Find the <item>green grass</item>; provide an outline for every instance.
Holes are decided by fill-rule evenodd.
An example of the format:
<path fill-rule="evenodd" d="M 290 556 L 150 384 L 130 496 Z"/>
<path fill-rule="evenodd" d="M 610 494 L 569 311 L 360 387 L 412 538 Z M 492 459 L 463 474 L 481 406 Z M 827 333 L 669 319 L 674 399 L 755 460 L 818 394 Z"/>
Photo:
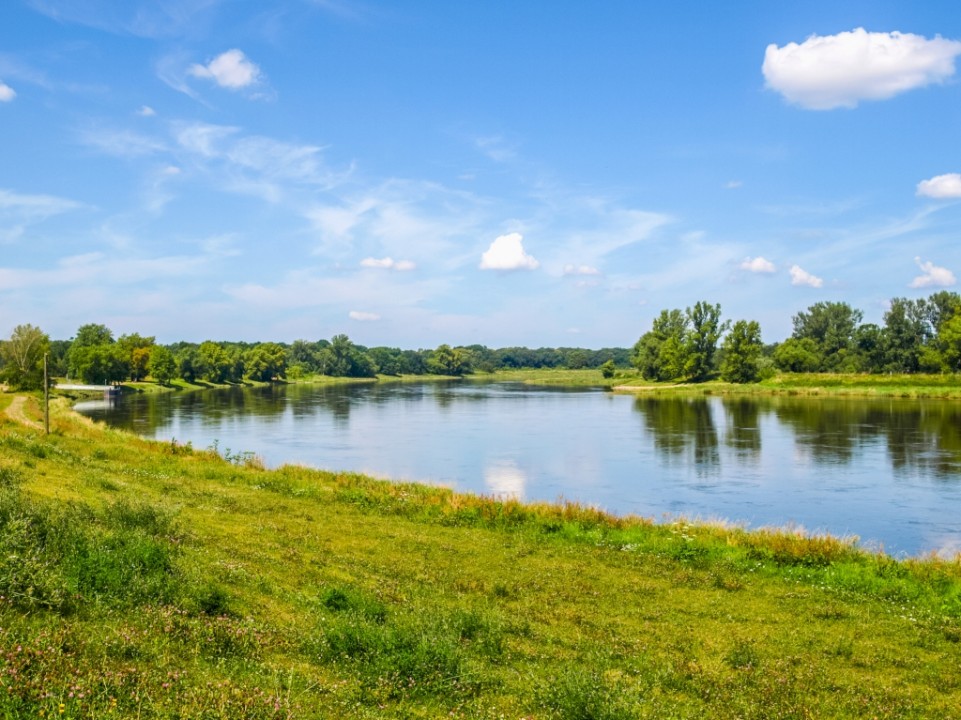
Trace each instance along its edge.
<path fill-rule="evenodd" d="M 897 375 L 810 373 L 780 373 L 773 378 L 756 383 L 738 384 L 715 381 L 696 383 L 664 383 L 645 380 L 637 377 L 620 379 L 614 383 L 614 389 L 621 391 L 677 395 L 770 395 L 915 398 L 939 398 L 950 399 L 961 398 L 961 375 L 929 375 L 925 374 Z"/>
<path fill-rule="evenodd" d="M 283 718 L 854 718 L 947 718 L 961 715 L 961 562 L 934 558 L 900 560 L 861 550 L 849 539 L 618 517 L 578 505 L 531 505 L 460 495 L 445 489 L 293 467 L 271 471 L 178 444 L 150 442 L 85 421 L 57 405 L 50 436 L 8 420 L 0 427 L 0 717 Z"/>

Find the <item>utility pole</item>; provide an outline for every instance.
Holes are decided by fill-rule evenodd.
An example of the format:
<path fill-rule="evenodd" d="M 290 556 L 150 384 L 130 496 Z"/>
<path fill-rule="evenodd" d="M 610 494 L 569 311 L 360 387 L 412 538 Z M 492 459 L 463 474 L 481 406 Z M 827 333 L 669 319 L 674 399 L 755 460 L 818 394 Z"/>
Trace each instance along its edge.
<path fill-rule="evenodd" d="M 44 422 L 45 434 L 49 434 L 49 388 L 48 365 L 48 357 L 49 353 L 44 353 Z"/>

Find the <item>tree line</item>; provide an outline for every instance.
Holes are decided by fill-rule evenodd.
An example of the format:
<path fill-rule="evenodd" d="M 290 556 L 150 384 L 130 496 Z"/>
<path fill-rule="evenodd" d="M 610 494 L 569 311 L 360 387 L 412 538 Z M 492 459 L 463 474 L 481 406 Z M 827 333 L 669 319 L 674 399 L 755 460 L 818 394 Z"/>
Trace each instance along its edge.
<path fill-rule="evenodd" d="M 392 347 L 366 347 L 355 343 L 343 334 L 317 341 L 299 340 L 290 343 L 262 342 L 258 343 L 205 341 L 200 343 L 180 342 L 168 345 L 157 344 L 154 337 L 132 333 L 115 338 L 110 328 L 100 324 L 85 324 L 71 340 L 52 340 L 35 325 L 19 325 L 8 340 L 0 342 L 0 378 L 14 389 L 37 389 L 43 385 L 43 358 L 47 356 L 49 375 L 90 384 L 105 384 L 150 379 L 165 386 L 178 379 L 193 383 L 203 382 L 215 384 L 297 379 L 313 375 L 344 377 L 373 377 L 377 375 L 435 375 L 458 376 L 476 372 L 491 372 L 507 368 L 594 368 L 603 366 L 611 375 L 615 366 L 629 367 L 630 351 L 626 348 L 585 349 L 579 348 L 530 348 L 518 347 L 492 349 L 482 345 L 458 346 L 443 344 L 434 349 L 404 350 Z"/>
<path fill-rule="evenodd" d="M 132 333 L 115 338 L 110 328 L 99 324 L 83 324 L 71 340 L 52 340 L 35 325 L 18 325 L 8 340 L 0 342 L 0 379 L 16 390 L 40 388 L 43 383 L 43 357 L 48 357 L 49 374 L 96 385 L 148 379 L 166 385 L 177 379 L 218 384 L 303 378 L 312 375 L 367 377 L 382 375 L 459 375 L 519 368 L 599 368 L 610 378 L 617 368 L 633 367 L 646 379 L 661 381 L 702 381 L 717 377 L 736 383 L 755 382 L 778 372 L 952 373 L 961 371 L 961 295 L 944 290 L 922 299 L 893 298 L 880 325 L 862 322 L 864 313 L 843 302 L 818 302 L 792 317 L 793 334 L 781 343 L 763 344 L 759 322 L 751 320 L 722 320 L 721 305 L 701 301 L 685 309 L 662 310 L 632 348 L 489 348 L 483 345 L 451 346 L 413 350 L 358 345 L 342 334 L 328 340 L 260 343 L 204 341 L 159 345 L 153 337 Z"/>
<path fill-rule="evenodd" d="M 715 377 L 738 383 L 753 382 L 781 371 L 793 372 L 872 373 L 953 373 L 961 371 L 961 296 L 954 292 L 940 291 L 921 299 L 893 298 L 883 317 L 883 324 L 862 323 L 864 313 L 843 302 L 818 302 L 792 317 L 793 334 L 781 343 L 763 345 L 759 323 L 750 320 L 722 321 L 720 305 L 700 302 L 686 309 L 662 310 L 654 320 L 651 330 L 644 334 L 633 347 L 631 361 L 644 378 L 661 381 L 700 381 Z"/>

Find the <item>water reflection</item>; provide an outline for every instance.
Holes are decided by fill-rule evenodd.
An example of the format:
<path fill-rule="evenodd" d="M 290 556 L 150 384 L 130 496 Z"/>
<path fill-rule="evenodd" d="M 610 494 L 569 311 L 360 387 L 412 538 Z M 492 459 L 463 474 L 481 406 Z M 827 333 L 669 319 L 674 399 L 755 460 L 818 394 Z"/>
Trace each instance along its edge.
<path fill-rule="evenodd" d="M 724 398 L 722 403 L 727 419 L 727 429 L 725 435 L 725 444 L 736 451 L 742 458 L 757 458 L 761 450 L 761 434 L 760 421 L 762 406 L 756 400 L 748 398 Z"/>
<path fill-rule="evenodd" d="M 653 436 L 655 448 L 667 459 L 680 462 L 692 459 L 699 474 L 716 471 L 720 463 L 718 434 L 712 415 L 712 409 L 708 401 L 702 398 L 660 398 L 640 396 L 635 401 L 634 407 L 643 417 L 647 429 Z"/>
<path fill-rule="evenodd" d="M 525 496 L 525 487 L 527 480 L 525 473 L 512 461 L 498 461 L 486 466 L 484 473 L 484 480 L 490 495 L 500 499 L 510 499 L 523 500 Z"/>
<path fill-rule="evenodd" d="M 571 392 L 515 384 L 442 383 L 333 386 L 296 385 L 197 393 L 124 396 L 114 405 L 100 401 L 78 405 L 78 410 L 149 437 L 255 452 L 271 467 L 290 462 L 450 485 L 460 490 L 538 501 L 562 498 L 653 517 L 671 513 L 742 520 L 751 525 L 796 524 L 881 542 L 889 549 L 928 550 L 961 546 L 961 402 L 935 401 L 728 397 L 669 398 L 614 395 L 596 391 Z"/>

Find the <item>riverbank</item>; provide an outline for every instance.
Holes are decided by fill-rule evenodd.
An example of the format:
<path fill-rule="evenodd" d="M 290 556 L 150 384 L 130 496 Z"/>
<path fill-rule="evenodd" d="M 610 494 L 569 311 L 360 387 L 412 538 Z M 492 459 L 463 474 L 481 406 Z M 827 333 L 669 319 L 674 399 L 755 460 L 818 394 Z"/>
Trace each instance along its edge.
<path fill-rule="evenodd" d="M 780 373 L 772 378 L 755 383 L 740 384 L 712 381 L 697 383 L 661 383 L 644 380 L 640 378 L 621 380 L 612 386 L 613 391 L 655 394 L 686 395 L 763 395 L 864 397 L 961 399 L 961 375 L 888 375 L 809 373 Z"/>
<path fill-rule="evenodd" d="M 961 633 L 961 566 L 957 560 L 898 560 L 860 550 L 850 541 L 785 532 L 746 532 L 740 528 L 619 518 L 574 505 L 526 505 L 455 494 L 449 490 L 295 467 L 267 471 L 246 454 L 230 458 L 176 444 L 151 442 L 86 421 L 57 402 L 49 437 L 38 428 L 39 404 L 34 396 L 0 395 L 0 596 L 0 651 L 5 659 L 0 711 L 10 716 L 294 718 L 326 717 L 601 718 L 665 717 L 950 717 L 961 704 L 956 662 Z"/>

